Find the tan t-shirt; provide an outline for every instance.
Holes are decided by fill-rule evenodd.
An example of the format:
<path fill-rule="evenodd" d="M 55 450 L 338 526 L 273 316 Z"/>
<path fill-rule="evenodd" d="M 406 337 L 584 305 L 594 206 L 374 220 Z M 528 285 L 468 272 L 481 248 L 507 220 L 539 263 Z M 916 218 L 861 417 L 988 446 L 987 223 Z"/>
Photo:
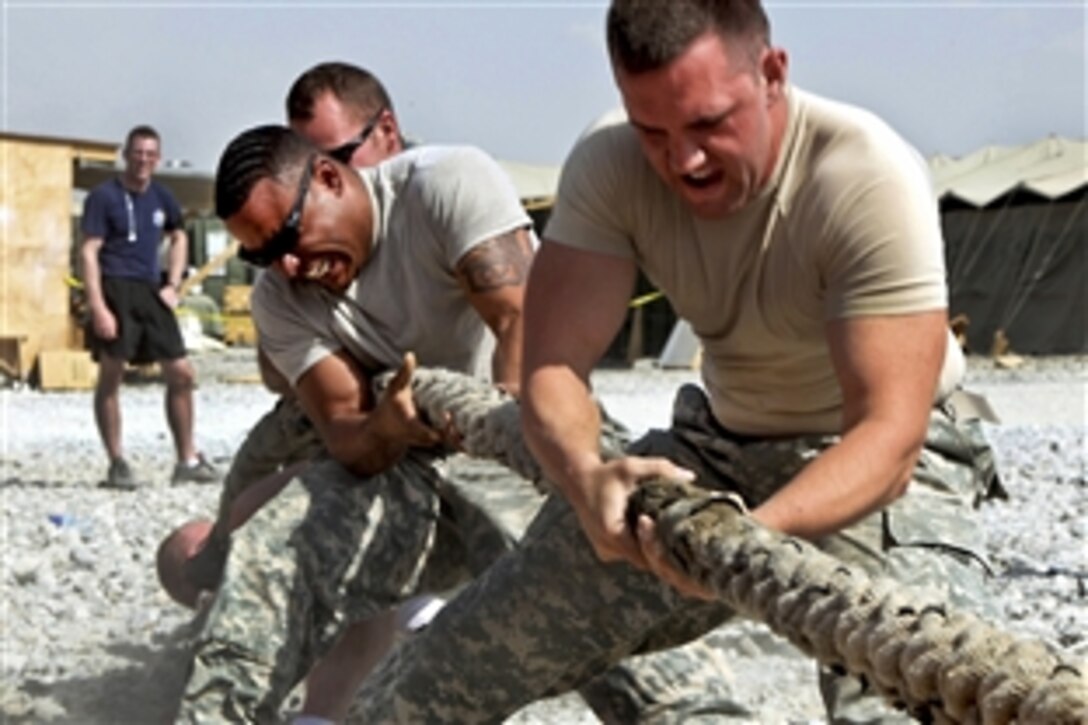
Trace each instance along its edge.
<path fill-rule="evenodd" d="M 571 246 L 635 259 L 651 281 L 666 294 L 679 316 L 689 321 L 703 345 L 703 377 L 716 416 L 723 425 L 740 433 L 766 435 L 837 432 L 841 429 L 842 396 L 829 355 L 824 323 L 830 320 L 867 315 L 914 313 L 948 306 L 938 209 L 923 160 L 886 124 L 864 111 L 790 88 L 790 113 L 783 151 L 771 181 L 756 200 L 728 218 L 709 220 L 696 217 L 656 174 L 643 155 L 635 132 L 621 117 L 595 126 L 576 146 L 564 167 L 556 204 L 544 237 Z M 937 398 L 947 395 L 961 379 L 965 363 L 958 348 L 950 344 Z"/>
<path fill-rule="evenodd" d="M 375 226 L 371 258 L 344 294 L 335 294 L 313 283 L 291 282 L 273 269 L 262 274 L 253 291 L 252 308 L 262 347 L 275 366 L 294 386 L 305 371 L 325 357 L 345 348 L 368 372 L 399 366 L 404 352 L 413 351 L 422 366 L 447 368 L 489 379 L 494 337 L 469 301 L 454 272 L 458 261 L 478 244 L 510 231 L 532 225 L 510 180 L 494 160 L 476 148 L 423 146 L 405 152 L 379 165 L 360 172 L 374 208 Z"/>

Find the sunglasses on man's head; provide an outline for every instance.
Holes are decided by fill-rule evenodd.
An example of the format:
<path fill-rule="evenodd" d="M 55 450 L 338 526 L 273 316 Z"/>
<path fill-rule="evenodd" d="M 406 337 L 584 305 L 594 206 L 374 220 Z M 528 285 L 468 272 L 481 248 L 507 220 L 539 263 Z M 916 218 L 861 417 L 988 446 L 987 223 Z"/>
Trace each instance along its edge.
<path fill-rule="evenodd" d="M 351 159 L 358 148 L 362 146 L 375 129 L 379 120 L 386 109 L 382 107 L 373 115 L 360 132 L 359 134 L 343 144 L 327 151 L 328 155 L 344 164 L 350 164 Z"/>
<path fill-rule="evenodd" d="M 290 212 L 279 229 L 259 249 L 251 250 L 240 246 L 236 255 L 244 261 L 259 267 L 267 267 L 295 249 L 300 239 L 300 226 L 305 200 L 308 195 L 315 157 L 311 156 L 307 161 L 299 184 L 297 196 Z"/>

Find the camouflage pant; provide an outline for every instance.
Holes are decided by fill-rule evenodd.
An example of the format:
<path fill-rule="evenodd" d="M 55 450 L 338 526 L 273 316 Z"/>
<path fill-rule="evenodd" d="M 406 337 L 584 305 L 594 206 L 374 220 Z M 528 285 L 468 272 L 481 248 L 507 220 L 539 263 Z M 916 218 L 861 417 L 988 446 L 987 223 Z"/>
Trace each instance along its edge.
<path fill-rule="evenodd" d="M 229 551 L 231 539 L 231 509 L 234 502 L 243 491 L 284 467 L 314 458 L 323 451 L 324 447 L 319 435 L 297 400 L 292 397 L 280 397 L 270 411 L 266 412 L 248 432 L 245 439 L 234 456 L 224 481 L 218 504 L 215 523 L 206 545 L 188 564 L 188 577 L 199 589 L 210 590 L 218 587 Z"/>
<path fill-rule="evenodd" d="M 234 457 L 224 480 L 224 487 L 220 497 L 217 521 L 227 524 L 230 506 L 242 491 L 283 467 L 301 461 L 312 459 L 324 449 L 320 436 L 296 399 L 292 397 L 281 397 L 272 409 L 263 415 L 250 430 Z"/>
<path fill-rule="evenodd" d="M 604 564 L 596 559 L 569 505 L 553 495 L 533 523 L 517 551 L 503 558 L 450 603 L 422 635 L 404 644 L 371 675 L 360 693 L 360 709 L 368 723 L 498 722 L 530 701 L 574 688 L 626 655 L 651 651 L 686 641 L 728 620 L 734 614 L 722 603 L 686 599 L 654 577 L 624 564 Z M 826 551 L 878 573 L 905 581 L 940 586 L 961 606 L 985 610 L 984 578 L 987 570 L 977 552 L 981 539 L 971 521 L 970 509 L 996 486 L 992 458 L 975 422 L 955 422 L 942 410 L 933 411 L 927 441 L 907 494 L 889 507 L 818 543 Z M 695 471 L 702 483 L 738 491 L 752 507 L 767 498 L 838 437 L 812 436 L 783 440 L 749 440 L 722 429 L 710 415 L 704 393 L 687 385 L 677 395 L 672 428 L 649 433 L 628 449 L 640 455 L 663 455 Z M 857 698 L 849 680 L 824 678 L 823 690 L 834 722 L 856 722 L 889 717 L 872 698 Z"/>
<path fill-rule="evenodd" d="M 308 468 L 231 537 L 231 551 L 218 591 L 195 647 L 193 667 L 178 718 L 184 722 L 269 721 L 277 719 L 281 702 L 350 623 L 374 615 L 420 592 L 441 592 L 465 583 L 514 546 L 544 499 L 527 483 L 495 464 L 460 456 L 440 462 L 422 452 L 411 452 L 395 469 L 363 481 L 327 458 Z M 679 721 L 700 713 L 735 712 L 723 663 L 701 640 L 680 649 L 626 662 L 612 668 L 583 689 L 584 698 L 605 722 L 649 722 L 661 712 Z M 305 449 L 290 442 L 292 411 L 281 407 L 264 418 L 243 449 L 250 464 L 232 470 L 223 499 L 228 503 L 245 487 L 253 470 L 266 470 L 279 452 Z"/>

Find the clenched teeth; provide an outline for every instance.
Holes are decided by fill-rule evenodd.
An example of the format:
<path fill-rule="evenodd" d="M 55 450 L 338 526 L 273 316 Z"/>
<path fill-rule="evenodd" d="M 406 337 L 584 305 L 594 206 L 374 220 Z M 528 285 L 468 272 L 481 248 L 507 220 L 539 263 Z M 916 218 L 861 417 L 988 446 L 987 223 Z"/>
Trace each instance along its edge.
<path fill-rule="evenodd" d="M 329 261 L 324 259 L 320 259 L 308 265 L 304 276 L 306 279 L 313 280 L 319 279 L 327 273 L 330 267 Z"/>

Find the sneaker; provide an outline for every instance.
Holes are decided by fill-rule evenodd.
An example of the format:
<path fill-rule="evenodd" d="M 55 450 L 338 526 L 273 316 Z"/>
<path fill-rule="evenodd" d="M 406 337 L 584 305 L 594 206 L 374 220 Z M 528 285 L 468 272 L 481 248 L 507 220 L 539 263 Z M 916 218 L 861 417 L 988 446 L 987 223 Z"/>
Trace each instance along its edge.
<path fill-rule="evenodd" d="M 219 481 L 221 477 L 220 472 L 202 456 L 198 454 L 198 461 L 191 465 L 181 462 L 175 465 L 171 482 L 175 484 L 186 483 L 214 483 Z"/>
<path fill-rule="evenodd" d="M 111 461 L 107 474 L 106 480 L 102 482 L 101 486 L 105 488 L 110 488 L 120 490 L 133 490 L 138 489 L 139 485 L 135 478 L 129 465 L 125 459 L 121 458 L 116 458 Z"/>

